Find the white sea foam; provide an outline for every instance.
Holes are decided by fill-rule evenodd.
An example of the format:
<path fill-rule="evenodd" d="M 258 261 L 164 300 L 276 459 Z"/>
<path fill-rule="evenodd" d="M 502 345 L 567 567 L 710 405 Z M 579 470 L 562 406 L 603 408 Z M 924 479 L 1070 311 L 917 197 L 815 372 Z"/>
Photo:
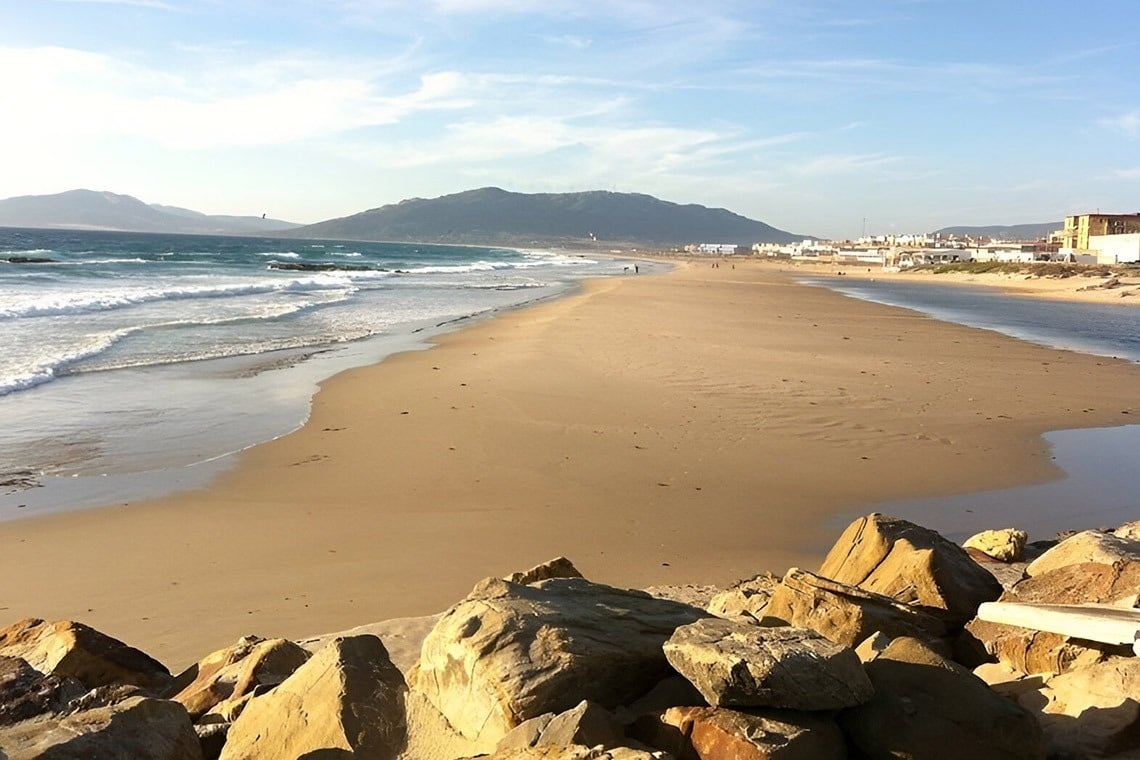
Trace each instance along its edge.
<path fill-rule="evenodd" d="M 34 357 L 24 356 L 12 365 L 4 368 L 0 377 L 0 396 L 37 386 L 55 379 L 63 368 L 70 364 L 96 356 L 107 351 L 122 339 L 138 330 L 138 328 L 130 328 L 111 332 L 86 336 L 74 345 L 68 347 L 57 354 Z"/>
<path fill-rule="evenodd" d="M 267 257 L 280 258 L 297 259 L 301 258 L 301 254 L 291 251 L 284 251 L 280 252 L 270 251 L 256 253 L 258 256 Z"/>
<path fill-rule="evenodd" d="M 45 295 L 14 296 L 8 304 L 0 307 L 0 319 L 9 319 L 89 313 L 116 309 L 167 300 L 203 299 L 286 292 L 318 291 L 351 287 L 350 283 L 336 272 L 313 277 L 284 280 L 261 280 L 215 285 L 189 286 L 172 286 L 164 288 L 120 290 L 102 290 L 71 292 L 55 292 Z"/>

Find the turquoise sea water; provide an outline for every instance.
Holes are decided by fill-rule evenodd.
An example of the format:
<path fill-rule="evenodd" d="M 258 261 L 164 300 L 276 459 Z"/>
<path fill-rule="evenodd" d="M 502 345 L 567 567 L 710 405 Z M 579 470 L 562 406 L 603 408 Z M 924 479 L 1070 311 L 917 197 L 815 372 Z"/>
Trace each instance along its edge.
<path fill-rule="evenodd" d="M 293 430 L 304 421 L 317 382 L 343 369 L 376 361 L 391 352 L 421 347 L 423 338 L 463 320 L 562 293 L 582 278 L 624 274 L 630 262 L 552 251 L 403 244 L 41 230 L 0 229 L 0 519 L 150 495 L 182 480 L 189 487 L 209 478 L 225 455 Z"/>

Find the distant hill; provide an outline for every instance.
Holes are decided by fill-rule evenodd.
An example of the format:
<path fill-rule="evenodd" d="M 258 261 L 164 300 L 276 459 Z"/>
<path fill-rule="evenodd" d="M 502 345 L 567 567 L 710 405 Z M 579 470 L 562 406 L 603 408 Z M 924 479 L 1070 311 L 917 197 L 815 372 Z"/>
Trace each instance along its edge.
<path fill-rule="evenodd" d="M 212 216 L 182 208 L 147 204 L 133 196 L 79 189 L 52 195 L 23 196 L 0 200 L 0 226 L 40 228 L 92 229 L 122 231 L 194 234 L 230 234 L 235 235 L 275 233 L 295 228 L 300 225 L 280 220 L 238 216 Z"/>
<path fill-rule="evenodd" d="M 803 239 L 805 235 L 792 234 L 723 209 L 712 209 L 698 205 L 678 205 L 648 195 L 599 191 L 557 194 L 519 194 L 489 187 L 430 199 L 418 198 L 299 228 L 287 234 L 291 237 L 380 241 L 506 245 L 562 244 L 585 245 L 615 243 L 666 246 L 693 243 L 751 244 L 757 242 L 785 243 Z"/>
<path fill-rule="evenodd" d="M 1063 228 L 1064 222 L 1029 224 L 1002 226 L 963 226 L 947 227 L 936 231 L 938 233 L 963 237 L 986 237 L 999 240 L 1038 240 L 1047 237 L 1051 232 Z"/>

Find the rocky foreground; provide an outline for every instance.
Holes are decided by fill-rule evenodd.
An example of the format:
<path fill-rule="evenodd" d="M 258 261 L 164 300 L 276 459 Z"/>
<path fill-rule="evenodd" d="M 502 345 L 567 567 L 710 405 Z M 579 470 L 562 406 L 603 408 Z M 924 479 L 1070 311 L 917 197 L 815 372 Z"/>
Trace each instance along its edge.
<path fill-rule="evenodd" d="M 1130 647 L 984 621 L 976 617 L 982 603 L 1097 604 L 1132 610 L 1140 593 L 1140 522 L 1028 546 L 1021 530 L 988 531 L 959 546 L 910 522 L 875 514 L 857 520 L 840 537 L 817 574 L 793 568 L 780 577 L 764 573 L 725 590 L 696 587 L 623 590 L 587 581 L 563 558 L 505 579 L 488 578 L 442 616 L 382 623 L 303 642 L 246 637 L 177 675 L 144 653 L 77 622 L 20 621 L 0 631 L 0 758 L 164 758 L 514 758 L 637 759 L 1024 758 L 1140 757 L 1140 661 Z"/>

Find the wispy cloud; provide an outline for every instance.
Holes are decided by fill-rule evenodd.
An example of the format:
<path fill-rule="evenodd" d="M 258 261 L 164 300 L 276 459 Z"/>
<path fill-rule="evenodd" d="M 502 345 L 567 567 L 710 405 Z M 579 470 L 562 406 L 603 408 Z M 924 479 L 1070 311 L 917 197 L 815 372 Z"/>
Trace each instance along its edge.
<path fill-rule="evenodd" d="M 1140 180 L 1140 167 L 1124 169 L 1118 169 L 1113 172 L 1114 176 L 1119 179 L 1134 180 Z"/>
<path fill-rule="evenodd" d="M 899 157 L 878 153 L 871 154 L 825 155 L 816 157 L 804 163 L 796 165 L 792 169 L 796 174 L 812 176 L 843 174 L 876 168 L 899 161 Z"/>
<path fill-rule="evenodd" d="M 1135 139 L 1140 137 L 1140 107 L 1118 116 L 1102 119 L 1099 122 L 1102 126 L 1119 133 L 1131 139 Z"/>
<path fill-rule="evenodd" d="M 159 0 L 54 0 L 54 2 L 60 3 L 85 4 L 118 5 L 151 8 L 170 11 L 177 10 L 175 6 L 170 3 Z"/>

